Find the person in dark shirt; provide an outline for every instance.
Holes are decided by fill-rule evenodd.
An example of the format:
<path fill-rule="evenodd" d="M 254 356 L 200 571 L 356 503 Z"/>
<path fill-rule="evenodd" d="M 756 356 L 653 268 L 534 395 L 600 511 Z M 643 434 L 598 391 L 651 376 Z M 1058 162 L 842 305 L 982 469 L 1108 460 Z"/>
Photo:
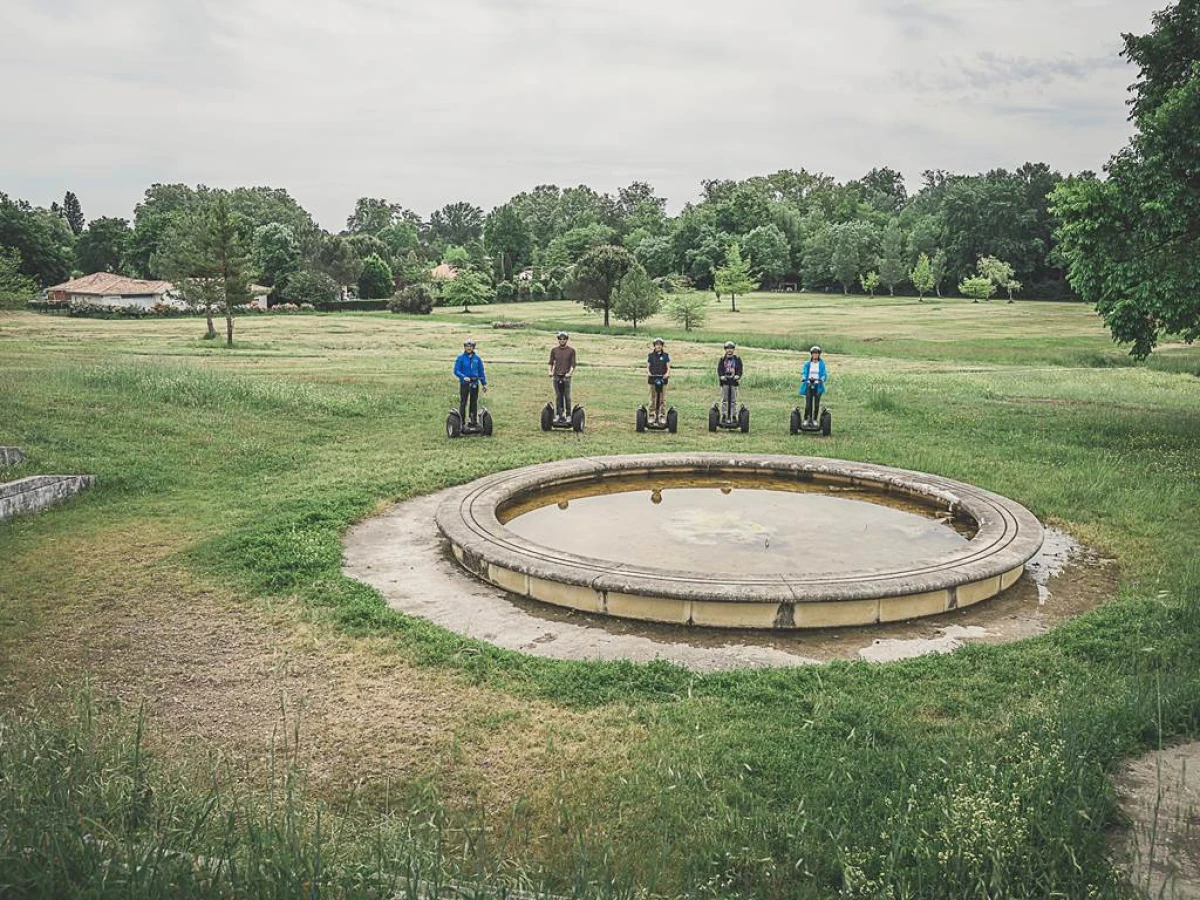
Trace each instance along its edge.
<path fill-rule="evenodd" d="M 454 373 L 460 384 L 460 419 L 464 422 L 476 423 L 479 388 L 487 393 L 487 382 L 482 359 L 475 353 L 476 341 L 468 339 L 463 344 L 464 352 L 455 359 Z M 470 420 L 466 419 L 469 402 Z"/>
<path fill-rule="evenodd" d="M 565 421 L 570 417 L 572 409 L 571 400 L 571 381 L 576 364 L 576 350 L 568 345 L 569 335 L 560 330 L 557 334 L 557 345 L 551 348 L 548 366 L 555 393 L 556 419 L 561 422 Z"/>
<path fill-rule="evenodd" d="M 724 345 L 724 353 L 719 359 L 717 365 L 717 373 L 722 392 L 722 418 L 727 421 L 734 418 L 737 399 L 737 392 L 738 384 L 743 373 L 743 362 L 736 353 L 736 345 L 731 341 L 726 341 Z"/>
<path fill-rule="evenodd" d="M 664 341 L 660 338 L 654 338 L 653 347 L 647 359 L 647 370 L 650 400 L 648 410 L 650 423 L 665 424 L 666 410 L 665 394 L 671 370 L 670 358 L 665 349 Z"/>

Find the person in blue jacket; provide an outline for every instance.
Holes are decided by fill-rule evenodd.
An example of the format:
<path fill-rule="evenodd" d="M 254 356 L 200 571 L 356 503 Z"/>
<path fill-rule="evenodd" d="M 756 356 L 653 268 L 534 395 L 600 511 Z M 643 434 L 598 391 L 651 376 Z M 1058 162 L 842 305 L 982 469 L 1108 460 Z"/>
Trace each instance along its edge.
<path fill-rule="evenodd" d="M 804 415 L 805 423 L 811 426 L 816 425 L 820 410 L 820 398 L 825 391 L 825 385 L 827 378 L 827 368 L 825 363 L 821 358 L 822 349 L 818 346 L 813 346 L 810 350 L 810 358 L 804 363 L 799 393 L 805 397 L 805 411 Z"/>
<path fill-rule="evenodd" d="M 475 424 L 477 417 L 478 395 L 481 386 L 484 393 L 487 393 L 487 382 L 482 359 L 475 352 L 476 342 L 468 339 L 463 344 L 464 352 L 455 359 L 454 374 L 460 385 L 460 417 L 464 423 L 468 422 Z M 470 420 L 467 419 L 467 410 L 469 402 Z"/>

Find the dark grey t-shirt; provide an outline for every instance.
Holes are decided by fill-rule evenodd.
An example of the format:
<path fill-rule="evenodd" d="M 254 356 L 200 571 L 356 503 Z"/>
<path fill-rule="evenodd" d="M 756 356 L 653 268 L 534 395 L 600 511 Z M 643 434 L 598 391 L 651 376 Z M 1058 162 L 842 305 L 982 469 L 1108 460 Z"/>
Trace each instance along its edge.
<path fill-rule="evenodd" d="M 557 376 L 564 376 L 572 371 L 576 363 L 576 350 L 570 346 L 559 346 L 555 345 L 550 351 L 549 364 L 552 368 L 552 373 Z"/>

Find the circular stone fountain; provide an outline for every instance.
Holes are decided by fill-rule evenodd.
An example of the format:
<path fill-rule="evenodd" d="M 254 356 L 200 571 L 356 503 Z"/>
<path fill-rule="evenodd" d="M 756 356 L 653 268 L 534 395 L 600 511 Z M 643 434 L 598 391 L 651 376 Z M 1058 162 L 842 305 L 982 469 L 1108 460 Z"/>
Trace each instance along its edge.
<path fill-rule="evenodd" d="M 933 615 L 975 604 L 1013 585 L 1041 545 L 1044 532 L 1035 517 L 1020 504 L 974 486 L 927 474 L 855 462 L 777 455 L 686 454 L 599 457 L 570 460 L 496 473 L 452 491 L 437 509 L 436 520 L 460 564 L 476 576 L 511 593 L 574 610 L 639 620 L 725 628 L 796 629 L 865 625 Z"/>

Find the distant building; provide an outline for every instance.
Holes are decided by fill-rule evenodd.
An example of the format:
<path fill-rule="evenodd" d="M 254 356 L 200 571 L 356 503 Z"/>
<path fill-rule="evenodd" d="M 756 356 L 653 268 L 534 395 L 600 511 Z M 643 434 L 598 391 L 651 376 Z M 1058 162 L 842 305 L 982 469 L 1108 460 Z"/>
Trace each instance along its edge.
<path fill-rule="evenodd" d="M 430 270 L 430 278 L 436 281 L 451 281 L 456 279 L 458 272 L 456 267 L 447 263 L 442 263 Z"/>
<path fill-rule="evenodd" d="M 47 288 L 44 295 L 48 303 L 81 303 L 100 306 L 149 308 L 158 304 L 181 306 L 185 305 L 172 283 L 165 281 L 151 281 L 134 279 L 109 273 L 95 273 Z"/>
<path fill-rule="evenodd" d="M 268 309 L 268 297 L 272 291 L 271 287 L 255 284 L 249 284 L 248 289 L 251 299 L 244 305 L 264 309 Z"/>
<path fill-rule="evenodd" d="M 534 279 L 534 271 L 532 267 L 528 267 L 516 274 L 515 279 L 519 282 L 532 282 Z"/>

